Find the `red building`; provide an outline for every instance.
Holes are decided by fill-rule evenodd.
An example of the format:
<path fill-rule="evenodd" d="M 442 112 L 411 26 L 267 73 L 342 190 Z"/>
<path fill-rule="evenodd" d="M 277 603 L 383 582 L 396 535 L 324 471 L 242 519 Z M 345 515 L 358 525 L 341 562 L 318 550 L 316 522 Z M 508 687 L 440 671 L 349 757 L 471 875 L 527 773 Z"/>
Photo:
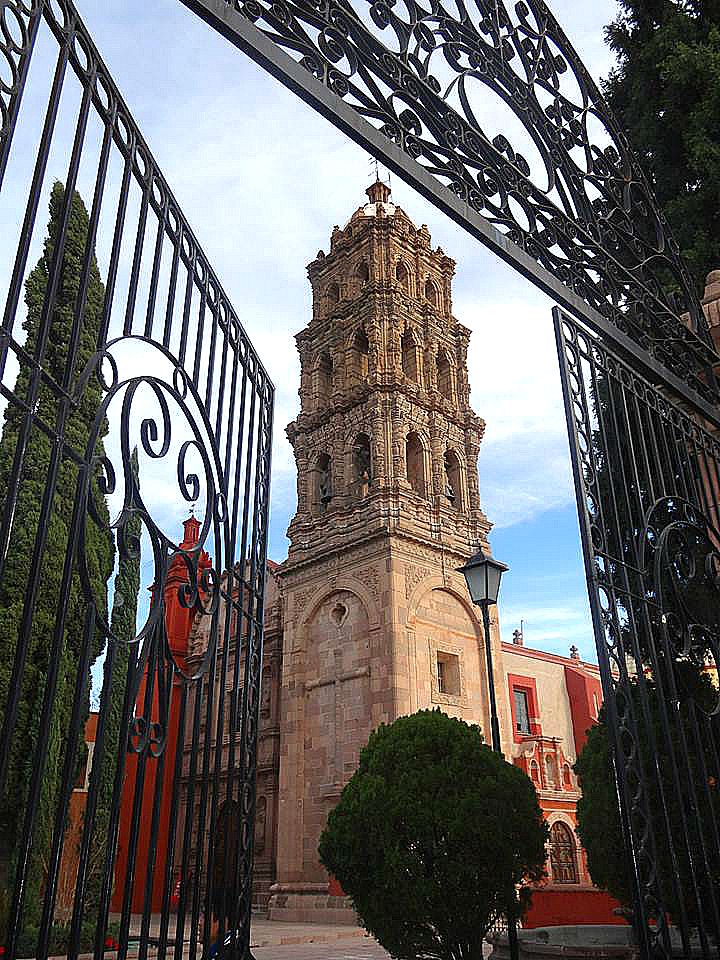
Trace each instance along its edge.
<path fill-rule="evenodd" d="M 140 762 L 138 754 L 128 753 L 126 760 L 126 774 L 122 793 L 115 876 L 115 884 L 111 909 L 120 910 L 126 885 L 131 887 L 132 912 L 141 912 L 144 907 L 145 888 L 148 869 L 152 871 L 151 909 L 155 912 L 161 909 L 168 848 L 171 840 L 170 830 L 172 786 L 179 737 L 182 732 L 180 722 L 180 695 L 181 675 L 175 671 L 173 676 L 168 718 L 161 717 L 158 690 L 155 684 L 150 720 L 161 724 L 167 736 L 161 762 L 146 763 L 136 827 L 136 838 L 133 844 L 133 815 Z M 189 636 L 194 616 L 193 610 L 180 605 L 179 589 L 188 582 L 188 568 L 179 553 L 172 560 L 164 591 L 165 626 L 170 650 L 179 670 L 185 670 Z M 198 545 L 200 521 L 192 515 L 184 521 L 184 536 L 180 546 L 183 551 L 190 552 Z M 151 848 L 152 814 L 156 788 L 161 788 L 157 840 Z M 148 679 L 147 674 L 141 682 L 136 702 L 136 715 L 142 715 Z M 199 574 L 211 566 L 209 555 L 202 550 L 199 561 Z M 134 859 L 129 855 L 134 846 L 135 852 L 133 875 L 128 877 L 128 863 Z M 158 776 L 163 776 L 164 783 L 159 785 Z"/>
<path fill-rule="evenodd" d="M 581 793 L 572 767 L 586 740 L 587 731 L 596 721 L 602 701 L 602 694 L 598 666 L 580 660 L 577 649 L 572 647 L 568 658 L 524 647 L 521 634 L 516 634 L 515 643 L 502 645 L 507 701 L 513 729 L 512 761 L 526 772 L 535 785 L 541 807 L 550 828 L 547 871 L 548 880 L 533 893 L 532 906 L 523 925 L 532 927 L 565 924 L 624 923 L 613 911 L 620 905 L 613 898 L 594 887 L 587 869 L 586 856 L 576 832 L 576 805 Z"/>

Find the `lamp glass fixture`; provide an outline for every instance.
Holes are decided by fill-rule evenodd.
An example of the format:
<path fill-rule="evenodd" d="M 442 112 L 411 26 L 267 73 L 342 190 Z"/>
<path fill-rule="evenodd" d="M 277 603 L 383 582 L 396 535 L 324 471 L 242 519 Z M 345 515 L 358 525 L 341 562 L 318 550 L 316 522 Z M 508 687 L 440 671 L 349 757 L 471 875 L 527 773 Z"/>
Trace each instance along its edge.
<path fill-rule="evenodd" d="M 473 603 L 478 604 L 497 602 L 502 574 L 509 568 L 503 563 L 485 555 L 481 549 L 462 567 L 457 571 L 463 573 Z"/>

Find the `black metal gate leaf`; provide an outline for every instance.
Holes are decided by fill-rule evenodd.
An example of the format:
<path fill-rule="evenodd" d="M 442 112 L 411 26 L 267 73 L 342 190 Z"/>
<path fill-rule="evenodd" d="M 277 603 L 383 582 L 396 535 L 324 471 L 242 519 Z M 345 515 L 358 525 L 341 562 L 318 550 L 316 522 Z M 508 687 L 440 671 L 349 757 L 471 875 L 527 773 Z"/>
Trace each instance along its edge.
<path fill-rule="evenodd" d="M 139 956 L 195 956 L 210 944 L 213 914 L 232 933 L 230 950 L 239 956 L 248 950 L 256 751 L 274 390 L 266 372 L 72 3 L 5 0 L 0 4 L 0 203 L 16 210 L 17 234 L 2 237 L 3 263 L 9 265 L 0 332 L 0 477 L 4 486 L 0 517 L 0 617 L 2 621 L 0 788 L 2 811 L 0 938 L 6 957 L 103 954 L 109 929 L 123 959 L 132 938 L 139 940 Z M 198 659 L 188 662 L 171 647 L 165 617 L 171 571 L 184 608 L 207 619 L 209 640 Z M 236 850 L 223 852 L 234 876 L 225 878 L 221 916 L 215 906 L 212 832 L 222 804 L 235 805 L 239 824 L 228 835 Z M 113 889 L 122 795 L 128 827 L 123 889 Z M 92 764 L 84 754 L 83 733 L 92 694 L 98 712 Z M 19 153 L 17 126 L 34 124 L 40 132 L 35 156 Z M 87 789 L 84 818 L 70 835 L 75 790 Z M 38 96 L 23 98 L 31 82 L 37 88 L 48 73 L 42 114 L 30 120 Z M 160 871 L 153 859 L 166 811 L 171 825 Z M 198 535 L 181 547 L 179 523 L 192 509 Z M 219 780 L 223 737 L 233 742 L 234 764 Z M 66 905 L 61 882 L 67 858 L 76 872 Z M 36 56 L 40 44 L 55 50 L 49 70 Z M 160 926 L 151 919 L 151 905 L 161 889 Z M 176 917 L 168 909 L 178 876 L 181 880 Z M 66 145 L 61 124 L 72 115 L 72 137 Z M 131 762 L 135 781 L 128 800 L 126 774 Z M 111 901 L 116 904 L 118 932 L 109 923 Z M 235 701 L 232 712 L 225 709 L 226 689 Z M 149 850 L 138 851 L 141 836 L 149 837 Z"/>
<path fill-rule="evenodd" d="M 180 0 L 353 139 L 381 159 L 423 195 L 559 303 L 597 326 L 604 320 L 618 328 L 685 379 L 701 396 L 707 393 L 706 371 L 714 354 L 697 296 L 664 216 L 617 120 L 544 0 L 464 0 L 396 3 L 372 0 Z M 505 113 L 510 129 L 487 130 L 483 119 L 487 102 Z M 669 276 L 679 295 L 667 293 Z M 681 312 L 689 311 L 690 323 L 680 321 Z"/>
<path fill-rule="evenodd" d="M 685 955 L 716 956 L 720 941 L 720 690 L 717 683 L 720 645 L 720 528 L 718 513 L 720 486 L 719 420 L 709 424 L 685 396 L 678 396 L 662 378 L 662 368 L 631 363 L 613 347 L 556 309 L 555 323 L 591 605 L 606 706 L 614 739 L 616 771 L 626 840 L 636 887 L 635 901 L 643 956 L 671 957 L 673 947 Z"/>

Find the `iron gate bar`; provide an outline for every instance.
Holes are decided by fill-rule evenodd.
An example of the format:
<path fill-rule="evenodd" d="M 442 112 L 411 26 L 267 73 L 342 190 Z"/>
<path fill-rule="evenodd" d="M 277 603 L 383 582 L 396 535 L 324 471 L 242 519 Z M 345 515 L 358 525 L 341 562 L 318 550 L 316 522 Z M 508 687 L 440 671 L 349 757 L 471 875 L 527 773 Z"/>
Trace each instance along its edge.
<path fill-rule="evenodd" d="M 362 0 L 377 27 L 391 25 L 403 50 L 398 55 L 383 45 L 345 0 L 180 0 L 186 6 L 355 141 L 385 163 L 417 191 L 569 311 L 604 332 L 610 320 L 713 404 L 719 396 L 711 368 L 718 362 L 699 303 L 664 218 L 618 124 L 543 0 L 526 0 L 515 5 L 520 20 L 531 12 L 544 27 L 537 45 L 552 43 L 560 52 L 564 64 L 536 64 L 530 81 L 519 80 L 506 64 L 514 55 L 523 56 L 524 42 L 500 0 L 475 0 L 488 32 L 495 31 L 492 47 L 472 23 L 462 0 L 454 0 L 463 18 L 448 15 L 438 0 L 431 0 L 429 12 L 414 0 L 406 0 L 407 22 L 398 17 L 385 0 Z M 428 66 L 432 54 L 442 47 L 448 65 L 459 74 L 481 79 L 513 109 L 540 152 L 553 186 L 565 184 L 564 209 L 532 183 L 527 163 L 502 136 L 489 142 L 466 101 L 463 115 L 449 106 Z M 584 96 L 582 106 L 575 106 L 557 91 L 554 106 L 543 111 L 534 96 L 544 69 L 562 72 L 570 65 Z M 526 231 L 505 200 L 499 213 L 471 175 L 476 166 L 484 176 L 513 184 L 507 195 L 522 205 L 530 226 Z M 667 269 L 680 285 L 692 330 L 679 318 L 680 304 L 662 291 L 653 270 Z M 594 147 L 586 127 L 588 113 L 601 121 L 613 142 L 613 154 Z M 591 172 L 581 177 L 569 156 L 571 145 L 583 147 Z M 625 264 L 616 256 L 625 229 L 628 249 L 637 262 Z M 604 198 L 592 202 L 582 182 L 586 179 Z M 466 54 L 478 69 L 459 67 L 460 53 Z M 411 106 L 397 117 L 392 98 Z M 491 223 L 492 214 L 509 229 L 505 236 Z M 564 243 L 564 258 L 554 255 L 550 247 Z M 507 94 L 510 75 L 516 83 L 513 102 Z M 381 93 L 376 78 L 392 91 L 388 98 Z M 643 239 L 642 226 L 654 233 L 653 242 Z M 564 234 L 583 238 L 577 247 Z M 366 117 L 385 122 L 379 130 Z M 299 63 L 286 50 L 303 56 Z M 423 132 L 437 142 L 422 139 Z M 427 161 L 426 169 L 414 157 Z"/>
<path fill-rule="evenodd" d="M 87 876 L 104 754 L 108 753 L 108 701 L 112 684 L 124 684 L 119 755 L 112 755 L 114 782 L 95 921 L 95 957 L 102 958 L 111 896 L 125 762 L 124 742 L 138 757 L 126 890 L 132 890 L 139 822 L 147 817 L 151 849 L 157 845 L 163 791 L 171 789 L 169 854 L 164 864 L 159 957 L 165 957 L 169 940 L 169 897 L 180 837 L 175 834 L 183 788 L 190 808 L 182 838 L 183 869 L 195 855 L 196 874 L 183 879 L 174 946 L 180 958 L 187 930 L 185 906 L 189 900 L 191 953 L 196 954 L 200 910 L 211 905 L 212 878 L 203 876 L 205 838 L 191 844 L 197 810 L 211 829 L 219 807 L 218 777 L 197 784 L 198 773 L 218 764 L 220 752 L 212 734 L 217 684 L 224 688 L 228 647 L 246 640 L 248 664 L 242 675 L 244 716 L 236 707 L 229 732 L 240 759 L 222 792 L 240 794 L 243 829 L 237 833 L 239 882 L 229 893 L 228 920 L 235 928 L 233 956 L 248 954 L 258 694 L 261 679 L 264 578 L 267 546 L 273 386 L 70 0 L 0 0 L 0 52 L 10 64 L 12 87 L 0 80 L 0 186 L 5 172 L 36 38 L 44 23 L 57 43 L 58 51 L 0 331 L 0 377 L 4 376 L 9 352 L 29 374 L 26 396 L 2 382 L 0 394 L 20 416 L 21 423 L 0 524 L 0 576 L 8 556 L 16 504 L 31 439 L 40 431 L 52 443 L 31 565 L 25 582 L 21 630 L 15 648 L 9 701 L 3 709 L 0 773 L 6 778 L 47 534 L 61 464 L 71 463 L 77 474 L 52 638 L 47 681 L 40 692 L 42 732 L 32 752 L 32 774 L 12 888 L 12 913 L 5 947 L 8 960 L 16 955 L 28 869 L 55 702 L 70 582 L 79 575 L 84 590 L 85 620 L 79 658 L 69 668 L 74 690 L 71 713 L 63 723 L 62 773 L 50 825 L 48 868 L 35 953 L 46 957 L 54 914 L 70 794 L 74 788 L 75 744 L 80 740 L 93 638 L 100 629 L 107 643 L 100 709 L 70 921 L 69 957 L 77 956 L 86 908 Z M 95 445 L 77 450 L 63 429 L 104 361 L 112 370 L 95 424 L 95 438 L 102 437 L 102 417 L 110 400 L 125 390 L 120 428 L 126 499 L 115 537 L 124 550 L 128 517 L 139 515 L 153 548 L 156 598 L 140 638 L 141 657 L 128 656 L 126 678 L 116 678 L 118 644 L 93 596 L 85 564 L 85 523 L 102 522 L 93 506 Z M 177 480 L 182 498 L 195 501 L 205 481 L 207 508 L 196 551 L 184 555 L 157 527 L 130 473 L 129 406 L 140 382 L 151 386 L 160 412 L 142 422 L 141 439 L 146 456 L 164 457 L 170 445 L 169 397 L 192 432 L 178 453 Z M 35 343 L 27 349 L 14 330 L 68 64 L 80 84 L 81 94 Z M 75 186 L 91 114 L 99 120 L 99 153 L 69 342 L 59 375 L 43 365 L 55 304 Z M 171 559 L 182 558 L 191 580 L 184 597 L 197 616 L 211 616 L 209 645 L 193 676 L 185 676 L 166 650 L 163 591 Z M 83 371 L 76 371 L 99 221 L 105 210 L 114 223 L 95 353 Z M 140 186 L 141 197 L 121 338 L 109 338 L 131 186 Z M 112 350 L 126 339 L 158 350 L 173 364 L 172 382 L 148 376 L 121 381 Z M 166 746 L 174 675 L 178 680 L 179 733 L 172 783 L 165 784 Z M 141 958 L 148 953 L 152 864 L 137 880 L 142 892 Z M 136 315 L 149 244 L 145 243 L 150 215 L 157 219 L 145 313 Z M 216 569 L 229 571 L 226 591 L 213 570 L 199 575 L 198 558 L 206 536 L 213 538 Z M 106 188 L 111 150 L 123 157 L 116 203 Z M 115 488 L 115 469 L 107 455 L 102 462 L 99 497 Z M 120 957 L 125 957 L 129 935 L 130 900 L 123 898 Z M 160 288 L 161 260 L 169 244 L 173 252 L 167 287 Z M 199 476 L 190 472 L 184 457 L 192 444 L 202 460 Z M 217 666 L 219 612 L 225 613 L 223 668 Z M 235 562 L 243 565 L 241 604 L 233 600 Z M 191 761 L 186 789 L 180 781 L 189 736 Z M 151 769 L 156 781 L 147 804 L 142 782 Z M 35 403 L 42 390 L 54 408 L 47 416 Z M 144 710 L 132 715 L 145 676 Z M 7 18 L 18 25 L 23 43 L 13 40 Z M 186 270 L 184 293 L 176 303 L 181 270 Z M 202 938 L 206 949 L 210 938 L 209 917 Z M 177 358 L 169 350 L 175 337 L 179 340 Z M 159 719 L 150 712 L 157 699 Z M 231 627 L 230 608 L 238 615 Z"/>
<path fill-rule="evenodd" d="M 717 553 L 718 494 L 720 475 L 720 446 L 688 409 L 675 404 L 672 396 L 648 382 L 608 346 L 555 307 L 554 320 L 591 611 L 610 730 L 614 738 L 615 769 L 625 843 L 632 855 L 637 926 L 643 957 L 674 955 L 666 913 L 672 899 L 685 957 L 692 955 L 691 927 L 697 927 L 702 957 L 714 956 L 720 934 L 720 890 L 713 872 L 720 861 L 720 809 L 712 787 L 720 778 L 717 693 L 713 716 L 680 689 L 676 664 L 686 656 L 669 635 L 671 621 L 695 663 L 711 653 L 717 666 L 720 655 L 717 618 L 720 601 L 717 584 L 708 574 L 708 558 Z M 666 556 L 666 533 L 691 527 L 697 552 L 684 582 L 677 556 Z M 686 608 L 691 590 L 699 582 L 709 592 L 703 607 Z M 660 725 L 654 723 L 649 677 L 655 686 Z M 669 577 L 677 596 L 663 586 Z M 650 745 L 650 757 L 643 757 L 643 743 Z M 633 703 L 632 690 L 638 691 L 639 704 Z"/>

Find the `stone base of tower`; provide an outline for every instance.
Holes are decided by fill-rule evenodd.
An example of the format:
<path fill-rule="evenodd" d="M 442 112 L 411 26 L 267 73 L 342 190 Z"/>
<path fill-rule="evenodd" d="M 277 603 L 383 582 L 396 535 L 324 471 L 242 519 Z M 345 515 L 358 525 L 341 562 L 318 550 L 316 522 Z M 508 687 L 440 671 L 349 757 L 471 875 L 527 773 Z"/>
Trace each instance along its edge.
<path fill-rule="evenodd" d="M 351 905 L 349 897 L 343 896 L 331 895 L 329 883 L 275 883 L 270 890 L 270 899 L 268 905 L 268 920 L 301 923 L 336 924 L 357 924 L 357 916 Z"/>

